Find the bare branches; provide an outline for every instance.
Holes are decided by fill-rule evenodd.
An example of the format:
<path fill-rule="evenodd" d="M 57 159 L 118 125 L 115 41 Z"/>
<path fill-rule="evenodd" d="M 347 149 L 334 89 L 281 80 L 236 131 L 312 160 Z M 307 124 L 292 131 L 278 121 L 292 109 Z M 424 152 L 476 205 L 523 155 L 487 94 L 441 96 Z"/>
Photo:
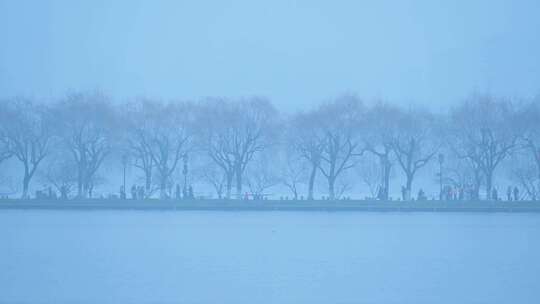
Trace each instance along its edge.
<path fill-rule="evenodd" d="M 78 93 L 69 95 L 63 100 L 54 105 L 53 112 L 56 123 L 56 132 L 66 147 L 70 152 L 77 167 L 77 183 L 78 197 L 82 198 L 87 197 L 93 186 L 93 179 L 105 159 L 111 152 L 113 148 L 113 138 L 117 129 L 116 124 L 116 113 L 105 96 L 97 92 L 92 93 Z"/>
<path fill-rule="evenodd" d="M 107 162 L 121 155 L 129 156 L 130 163 L 144 179 L 146 188 L 141 190 L 148 194 L 159 189 L 162 197 L 168 197 L 184 162 L 192 168 L 204 164 L 191 183 L 201 182 L 216 191 L 217 196 L 231 198 L 234 187 L 238 198 L 244 197 L 242 189 L 247 186 L 250 192 L 259 195 L 271 188 L 291 193 L 296 200 L 307 187 L 307 199 L 313 199 L 318 175 L 325 179 L 329 200 L 341 197 L 343 191 L 356 190 L 357 183 L 348 177 L 353 168 L 360 169 L 359 176 L 368 187 L 381 200 L 389 199 L 391 170 L 394 165 L 399 168 L 406 183 L 403 190 L 411 193 L 412 184 L 429 167 L 436 153 L 446 153 L 449 160 L 444 178 L 439 175 L 439 182 L 462 187 L 466 183 L 472 198 L 477 198 L 480 188 L 484 186 L 489 195 L 493 186 L 496 169 L 510 164 L 509 157 L 520 151 L 519 157 L 530 160 L 529 166 L 536 170 L 515 171 L 515 181 L 531 191 L 531 171 L 540 179 L 540 107 L 536 101 L 518 107 L 508 100 L 475 94 L 446 115 L 436 115 L 418 107 L 405 110 L 382 103 L 366 107 L 355 95 L 343 95 L 312 110 L 280 117 L 273 105 L 265 99 L 256 97 L 240 99 L 210 98 L 195 104 L 187 102 L 162 102 L 158 100 L 142 99 L 123 105 L 111 103 L 106 96 L 97 92 L 71 94 L 47 107 L 22 98 L 6 100 L 0 103 L 0 159 L 9 165 L 20 164 L 23 172 L 22 195 L 27 198 L 32 177 L 39 171 L 43 181 L 65 192 L 77 185 L 77 197 L 87 197 L 97 184 L 102 166 L 117 170 Z"/>
<path fill-rule="evenodd" d="M 224 99 L 210 99 L 201 104 L 199 120 L 201 124 L 199 128 L 200 144 L 201 149 L 205 151 L 209 157 L 213 161 L 222 169 L 227 180 L 227 198 L 230 198 L 233 179 L 235 177 L 237 197 L 241 197 L 243 175 L 248 165 L 256 155 L 264 150 L 273 143 L 273 137 L 275 130 L 276 111 L 266 99 L 252 98 L 238 101 L 231 101 Z"/>
<path fill-rule="evenodd" d="M 420 109 L 414 109 L 396 115 L 393 130 L 391 137 L 391 146 L 398 163 L 406 178 L 406 183 L 405 188 L 407 197 L 411 195 L 413 181 L 416 174 L 420 169 L 426 166 L 437 152 L 441 144 L 440 144 L 436 130 L 435 117 L 430 113 Z"/>
<path fill-rule="evenodd" d="M 22 197 L 27 199 L 29 186 L 31 180 L 43 159 L 49 154 L 49 145 L 52 137 L 51 126 L 51 118 L 47 109 L 34 103 L 30 100 L 18 98 L 5 102 L 0 110 L 0 119 L 4 122 L 0 125 L 1 141 L 5 150 L 0 152 L 0 161 L 13 155 L 23 166 L 23 188 Z"/>
<path fill-rule="evenodd" d="M 515 109 L 509 101 L 502 99 L 497 99 L 487 95 L 473 95 L 451 113 L 451 118 L 452 124 L 450 136 L 450 145 L 455 153 L 461 157 L 467 159 L 480 169 L 485 177 L 487 198 L 491 197 L 493 178 L 494 173 L 496 169 L 503 160 L 510 156 L 516 147 L 520 133 L 517 123 Z"/>
<path fill-rule="evenodd" d="M 148 100 L 142 100 L 128 106 L 129 125 L 127 129 L 127 139 L 129 151 L 135 160 L 135 166 L 141 169 L 145 175 L 146 192 L 150 191 L 153 171 L 156 171 L 161 198 L 167 197 L 167 190 L 173 174 L 177 168 L 179 163 L 192 149 L 194 114 L 194 106 L 189 103 L 172 102 L 168 103 Z"/>
<path fill-rule="evenodd" d="M 364 108 L 359 99 L 354 96 L 344 95 L 332 102 L 324 105 L 319 109 L 320 127 L 321 151 L 319 169 L 328 182 L 329 194 L 330 199 L 336 198 L 335 183 L 339 176 L 345 171 L 355 166 L 358 160 L 357 157 L 362 155 L 363 151 L 361 148 L 361 136 L 360 134 L 365 112 Z"/>

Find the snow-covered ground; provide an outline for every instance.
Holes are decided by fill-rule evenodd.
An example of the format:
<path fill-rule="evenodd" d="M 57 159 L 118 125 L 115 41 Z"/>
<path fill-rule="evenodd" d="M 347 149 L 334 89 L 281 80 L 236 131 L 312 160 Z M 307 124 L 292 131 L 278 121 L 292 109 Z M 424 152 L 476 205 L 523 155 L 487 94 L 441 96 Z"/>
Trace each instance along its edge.
<path fill-rule="evenodd" d="M 421 213 L 229 212 L 104 211 L 70 211 L 4 210 L 0 213 L 0 303 L 296 303 L 540 303 L 540 214 Z"/>

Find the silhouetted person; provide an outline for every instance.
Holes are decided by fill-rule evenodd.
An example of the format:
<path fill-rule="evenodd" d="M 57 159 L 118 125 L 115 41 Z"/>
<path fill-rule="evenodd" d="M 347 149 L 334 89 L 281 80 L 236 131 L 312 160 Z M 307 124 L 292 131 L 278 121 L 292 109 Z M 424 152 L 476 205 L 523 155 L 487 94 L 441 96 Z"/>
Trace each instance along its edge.
<path fill-rule="evenodd" d="M 383 187 L 379 187 L 377 197 L 378 200 L 383 200 L 384 196 L 384 190 L 383 190 L 384 188 Z"/>
<path fill-rule="evenodd" d="M 516 187 L 518 186 L 514 187 L 513 193 L 514 197 L 514 201 L 518 201 L 519 199 L 519 189 Z"/>
<path fill-rule="evenodd" d="M 175 199 L 180 200 L 181 198 L 181 194 L 180 185 L 178 184 L 176 185 L 175 194 Z"/>
<path fill-rule="evenodd" d="M 62 185 L 60 189 L 61 194 L 61 198 L 62 200 L 66 200 L 68 199 L 67 194 L 67 187 L 63 185 Z"/>
<path fill-rule="evenodd" d="M 131 193 L 131 198 L 134 200 L 138 199 L 137 198 L 137 187 L 134 183 L 134 186 L 133 184 L 130 191 Z"/>
<path fill-rule="evenodd" d="M 498 200 L 498 193 L 495 187 L 492 191 L 492 199 L 496 201 Z"/>
<path fill-rule="evenodd" d="M 138 195 L 137 193 L 138 199 L 144 200 L 142 199 L 145 199 L 145 188 L 143 186 L 139 186 L 138 189 Z"/>
<path fill-rule="evenodd" d="M 507 201 L 512 201 L 512 187 L 510 186 L 508 186 L 507 191 Z"/>
<path fill-rule="evenodd" d="M 90 185 L 88 191 L 89 198 L 92 198 L 93 192 L 93 185 Z M 124 192 L 124 199 L 125 197 L 125 190 Z"/>
<path fill-rule="evenodd" d="M 406 199 L 407 190 L 406 189 L 403 185 L 401 188 L 402 200 L 405 201 Z"/>
<path fill-rule="evenodd" d="M 421 188 L 418 193 L 417 201 L 418 199 L 418 201 L 422 201 L 427 200 L 427 196 L 426 196 L 424 191 Z"/>
<path fill-rule="evenodd" d="M 190 184 L 189 188 L 188 193 L 190 199 L 194 199 L 194 195 L 193 188 Z"/>

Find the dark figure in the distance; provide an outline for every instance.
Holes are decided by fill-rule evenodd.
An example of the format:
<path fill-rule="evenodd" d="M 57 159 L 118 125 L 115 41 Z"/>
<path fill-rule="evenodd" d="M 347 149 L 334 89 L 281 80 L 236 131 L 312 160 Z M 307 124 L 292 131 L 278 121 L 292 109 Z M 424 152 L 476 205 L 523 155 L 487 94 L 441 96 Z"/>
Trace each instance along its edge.
<path fill-rule="evenodd" d="M 131 190 L 131 198 L 134 200 L 138 199 L 137 198 L 137 187 L 136 185 L 132 185 L 130 192 Z"/>
<path fill-rule="evenodd" d="M 516 187 L 518 186 L 514 187 L 513 193 L 514 197 L 514 201 L 518 201 L 519 199 L 519 189 Z"/>
<path fill-rule="evenodd" d="M 407 190 L 406 189 L 403 185 L 401 188 L 402 200 L 405 201 L 406 199 Z"/>
<path fill-rule="evenodd" d="M 194 194 L 192 185 L 189 186 L 188 194 L 190 199 L 194 199 Z"/>
<path fill-rule="evenodd" d="M 68 199 L 67 192 L 67 187 L 64 185 L 62 185 L 60 189 L 61 194 L 59 195 L 61 195 L 61 199 L 63 200 L 67 200 Z"/>
<path fill-rule="evenodd" d="M 141 200 L 145 199 L 145 188 L 143 186 L 139 186 L 138 189 L 137 193 L 138 199 L 142 199 Z"/>
<path fill-rule="evenodd" d="M 498 193 L 495 187 L 492 191 L 492 199 L 496 201 L 500 198 L 498 198 Z"/>
<path fill-rule="evenodd" d="M 183 199 L 187 199 L 188 197 L 188 192 L 186 187 L 184 186 L 182 193 L 182 195 Z"/>
<path fill-rule="evenodd" d="M 418 193 L 418 195 L 417 200 L 419 201 L 423 201 L 427 199 L 427 198 L 423 190 L 421 188 Z"/>
<path fill-rule="evenodd" d="M 385 193 L 384 188 L 385 187 L 379 187 L 377 197 L 378 200 L 383 200 L 384 198 Z"/>
<path fill-rule="evenodd" d="M 181 194 L 180 185 L 178 184 L 176 185 L 175 194 L 175 199 L 180 200 L 181 198 Z"/>
<path fill-rule="evenodd" d="M 508 186 L 507 191 L 507 201 L 512 201 L 512 187 L 510 186 Z"/>

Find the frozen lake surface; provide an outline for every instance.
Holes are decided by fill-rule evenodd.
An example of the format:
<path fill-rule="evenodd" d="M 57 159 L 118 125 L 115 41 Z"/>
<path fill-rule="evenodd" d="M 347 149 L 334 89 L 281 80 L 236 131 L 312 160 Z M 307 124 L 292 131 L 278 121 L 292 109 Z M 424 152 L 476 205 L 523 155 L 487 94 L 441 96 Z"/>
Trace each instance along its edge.
<path fill-rule="evenodd" d="M 408 213 L 242 212 L 76 211 L 1 210 L 0 218 L 0 303 L 285 303 L 540 303 L 540 214 L 464 213 Z"/>

